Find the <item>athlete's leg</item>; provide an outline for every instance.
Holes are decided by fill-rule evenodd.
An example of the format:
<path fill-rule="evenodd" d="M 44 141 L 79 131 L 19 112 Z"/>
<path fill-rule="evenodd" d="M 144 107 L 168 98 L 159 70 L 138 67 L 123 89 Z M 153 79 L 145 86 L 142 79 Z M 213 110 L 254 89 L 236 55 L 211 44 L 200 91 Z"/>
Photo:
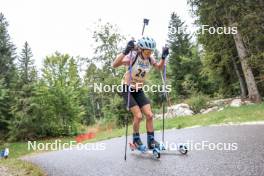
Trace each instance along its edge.
<path fill-rule="evenodd" d="M 130 108 L 131 113 L 132 111 L 133 117 L 133 133 L 139 133 L 140 122 L 142 119 L 142 114 L 140 109 L 139 106 L 136 105 Z"/>
<path fill-rule="evenodd" d="M 141 108 L 144 115 L 145 115 L 146 119 L 146 126 L 147 132 L 152 132 L 154 131 L 153 124 L 153 115 L 150 104 L 147 104 L 145 105 Z"/>
<path fill-rule="evenodd" d="M 155 140 L 154 136 L 153 119 L 153 115 L 150 104 L 147 104 L 143 106 L 142 109 L 143 114 L 146 116 L 146 124 L 147 134 L 147 138 L 148 148 L 151 149 L 156 148 L 154 147 L 159 148 L 160 148 L 160 144 Z"/>
<path fill-rule="evenodd" d="M 144 145 L 143 144 L 140 138 L 139 130 L 140 126 L 140 121 L 142 120 L 142 116 L 141 111 L 139 107 L 139 106 L 136 105 L 136 106 L 131 107 L 130 109 L 133 115 L 133 144 L 135 144 L 137 148 L 141 151 L 145 151 L 146 150 L 146 146 Z"/>

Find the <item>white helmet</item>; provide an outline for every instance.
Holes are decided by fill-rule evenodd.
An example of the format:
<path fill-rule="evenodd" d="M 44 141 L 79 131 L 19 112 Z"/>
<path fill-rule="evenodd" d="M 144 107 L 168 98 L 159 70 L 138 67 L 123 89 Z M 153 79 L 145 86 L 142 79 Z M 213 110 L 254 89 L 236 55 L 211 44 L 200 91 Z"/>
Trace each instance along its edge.
<path fill-rule="evenodd" d="M 156 47 L 156 43 L 154 39 L 149 37 L 144 37 L 140 39 L 139 39 L 137 44 L 139 48 L 144 49 L 149 49 L 153 51 L 154 51 Z"/>

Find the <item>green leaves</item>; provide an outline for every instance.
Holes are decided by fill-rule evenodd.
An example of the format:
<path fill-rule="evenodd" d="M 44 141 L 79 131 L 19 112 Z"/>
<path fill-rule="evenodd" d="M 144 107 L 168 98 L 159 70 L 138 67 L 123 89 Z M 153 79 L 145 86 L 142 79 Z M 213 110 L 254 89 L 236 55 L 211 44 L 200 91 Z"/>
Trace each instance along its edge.
<path fill-rule="evenodd" d="M 93 85 L 95 84 L 100 85 L 100 84 L 109 86 L 116 85 L 120 85 L 122 77 L 126 70 L 126 68 L 121 68 L 115 69 L 111 66 L 113 61 L 117 55 L 121 50 L 119 44 L 125 39 L 122 35 L 118 33 L 117 27 L 108 23 L 104 24 L 98 23 L 97 27 L 93 34 L 94 44 L 95 48 L 94 52 L 93 63 L 89 63 L 84 79 L 85 84 L 85 88 L 88 92 L 86 96 L 81 99 L 85 105 L 86 113 L 85 122 L 91 123 L 96 121 L 113 122 L 118 125 L 123 125 L 124 119 L 124 113 L 126 113 L 124 104 L 123 99 L 119 96 L 118 92 L 94 92 Z"/>
<path fill-rule="evenodd" d="M 196 92 L 203 91 L 201 88 L 203 83 L 201 77 L 200 73 L 201 69 L 201 62 L 200 57 L 198 51 L 198 46 L 193 45 L 191 42 L 190 35 L 185 31 L 179 30 L 174 34 L 169 34 L 169 41 L 171 50 L 170 55 L 168 67 L 169 67 L 168 77 L 172 80 L 171 81 L 174 97 L 188 97 L 191 93 Z M 185 23 L 181 21 L 180 17 L 173 13 L 171 16 L 170 26 L 172 26 L 178 29 L 185 28 Z"/>
<path fill-rule="evenodd" d="M 102 24 L 101 24 L 99 20 L 97 28 L 94 32 L 93 34 L 93 38 L 95 42 L 95 48 L 94 53 L 95 55 L 93 59 L 97 62 L 102 63 L 104 71 L 107 71 L 109 75 L 110 74 L 115 74 L 115 70 L 111 67 L 111 64 L 113 60 L 121 49 L 119 45 L 122 40 L 124 40 L 124 37 L 120 34 L 118 32 L 118 28 L 110 23 Z"/>
<path fill-rule="evenodd" d="M 43 77 L 41 87 L 39 87 L 40 92 L 38 102 L 41 106 L 43 112 L 41 113 L 43 117 L 44 123 L 47 123 L 46 129 L 41 129 L 46 131 L 49 135 L 72 135 L 78 133 L 77 127 L 81 122 L 84 115 L 84 109 L 80 102 L 81 93 L 80 92 L 80 80 L 75 60 L 68 55 L 63 55 L 58 53 L 54 53 L 56 54 L 46 58 L 44 62 L 45 67 L 43 69 Z"/>

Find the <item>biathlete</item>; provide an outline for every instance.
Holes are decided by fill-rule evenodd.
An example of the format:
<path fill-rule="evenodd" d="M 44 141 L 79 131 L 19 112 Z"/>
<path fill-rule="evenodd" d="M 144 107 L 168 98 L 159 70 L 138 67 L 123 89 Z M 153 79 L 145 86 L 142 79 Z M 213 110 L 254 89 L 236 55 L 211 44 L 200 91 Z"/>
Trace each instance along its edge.
<path fill-rule="evenodd" d="M 153 56 L 153 53 L 156 48 L 156 43 L 154 39 L 149 37 L 143 37 L 135 44 L 134 40 L 129 41 L 126 47 L 121 54 L 117 56 L 112 65 L 114 68 L 118 67 L 122 65 L 128 66 L 132 63 L 131 69 L 126 72 L 123 77 L 122 80 L 123 89 L 122 96 L 124 98 L 126 105 L 128 102 L 128 91 L 130 91 L 130 98 L 129 109 L 133 115 L 133 143 L 139 151 L 146 151 L 146 146 L 142 143 L 139 132 L 140 122 L 142 118 L 142 112 L 146 118 L 147 140 L 147 145 L 149 149 L 158 148 L 160 147 L 160 143 L 156 141 L 154 136 L 153 119 L 153 114 L 151 108 L 150 101 L 145 95 L 142 89 L 147 76 L 152 66 L 158 70 L 162 70 L 165 64 L 165 60 L 169 53 L 169 49 L 166 47 L 162 49 L 162 57 L 158 63 Z M 130 72 L 131 71 L 131 78 L 130 76 Z"/>

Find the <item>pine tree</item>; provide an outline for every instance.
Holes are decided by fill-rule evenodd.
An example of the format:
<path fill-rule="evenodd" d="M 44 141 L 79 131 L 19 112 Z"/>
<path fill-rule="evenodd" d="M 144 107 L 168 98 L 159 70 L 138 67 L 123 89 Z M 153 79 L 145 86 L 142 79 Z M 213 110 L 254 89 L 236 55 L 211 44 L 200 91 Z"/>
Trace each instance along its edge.
<path fill-rule="evenodd" d="M 19 75 L 16 81 L 16 86 L 12 93 L 14 94 L 13 98 L 13 102 L 11 108 L 11 112 L 13 116 L 9 122 L 9 139 L 12 140 L 29 139 L 35 137 L 35 134 L 37 127 L 35 122 L 37 121 L 36 116 L 34 113 L 36 110 L 34 105 L 35 89 L 36 79 L 37 81 L 36 75 L 36 71 L 34 67 L 34 62 L 32 58 L 33 56 L 31 49 L 26 41 L 23 49 L 18 60 L 18 73 Z"/>
<path fill-rule="evenodd" d="M 201 62 L 197 54 L 195 54 L 196 50 L 196 46 L 193 46 L 190 40 L 191 36 L 185 31 L 186 25 L 181 21 L 180 17 L 176 14 L 172 12 L 169 27 L 175 30 L 169 32 L 169 42 L 171 51 L 170 53 L 168 75 L 172 80 L 171 82 L 173 91 L 172 93 L 178 97 L 185 97 L 191 95 L 191 94 L 199 91 L 199 74 Z"/>
<path fill-rule="evenodd" d="M 9 90 L 7 89 L 3 79 L 0 79 L 0 130 L 2 134 L 5 132 L 7 126 L 6 115 L 8 112 L 7 106 L 6 105 L 6 101 L 8 98 Z"/>
<path fill-rule="evenodd" d="M 206 24 L 210 25 L 214 27 L 237 27 L 237 31 L 232 35 L 235 45 L 237 54 L 242 67 L 243 72 L 248 91 L 248 95 L 249 99 L 255 102 L 260 102 L 261 98 L 255 79 L 254 73 L 252 68 L 250 64 L 250 58 L 253 53 L 247 46 L 247 38 L 249 39 L 251 38 L 246 36 L 252 36 L 249 31 L 250 30 L 258 29 L 258 31 L 262 31 L 261 30 L 261 20 L 256 20 L 258 15 L 251 15 L 257 12 L 261 15 L 263 14 L 263 9 L 258 5 L 261 4 L 258 0 L 250 1 L 245 0 L 239 1 L 215 0 L 211 1 L 207 0 L 189 0 L 189 2 L 193 8 L 194 14 L 198 16 L 198 20 L 199 24 Z M 247 24 L 247 26 L 243 26 L 243 22 L 245 21 L 245 17 L 249 14 L 253 17 L 254 22 L 258 21 L 258 23 L 252 26 Z M 256 47 L 262 46 L 258 44 L 256 46 L 254 43 L 259 40 L 249 40 L 249 43 Z M 254 33 L 253 38 L 259 38 Z M 259 35 L 262 32 L 258 32 Z M 234 57 L 231 54 L 230 57 Z"/>
<path fill-rule="evenodd" d="M 9 89 L 11 87 L 11 83 L 15 75 L 15 66 L 14 62 L 15 58 L 15 48 L 10 39 L 10 37 L 7 30 L 8 25 L 9 25 L 4 16 L 1 12 L 0 15 L 0 79 L 4 79 L 4 82 Z"/>
<path fill-rule="evenodd" d="M 234 41 L 231 35 L 222 35 L 205 33 L 198 35 L 198 41 L 202 44 L 203 48 L 203 66 L 202 71 L 203 75 L 208 76 L 215 88 L 215 94 L 223 97 L 227 97 L 238 96 L 240 88 L 241 97 L 246 98 L 246 87 L 242 70 L 240 62 L 238 61 L 238 57 Z"/>
<path fill-rule="evenodd" d="M 35 80 L 36 80 L 36 70 L 34 66 L 34 62 L 32 58 L 33 56 L 30 46 L 29 47 L 28 42 L 25 42 L 24 47 L 22 50 L 21 55 L 18 59 L 18 67 L 19 75 L 23 84 L 27 84 Z"/>
<path fill-rule="evenodd" d="M 7 124 L 11 117 L 10 110 L 12 99 L 10 96 L 10 93 L 14 85 L 14 81 L 16 76 L 16 70 L 14 62 L 15 56 L 15 48 L 10 39 L 10 37 L 8 33 L 8 23 L 2 13 L 0 13 L 0 91 L 1 93 L 0 98 L 1 96 L 0 105 L 1 103 L 0 112 L 0 129 L 5 131 L 5 135 L 7 128 Z"/>

